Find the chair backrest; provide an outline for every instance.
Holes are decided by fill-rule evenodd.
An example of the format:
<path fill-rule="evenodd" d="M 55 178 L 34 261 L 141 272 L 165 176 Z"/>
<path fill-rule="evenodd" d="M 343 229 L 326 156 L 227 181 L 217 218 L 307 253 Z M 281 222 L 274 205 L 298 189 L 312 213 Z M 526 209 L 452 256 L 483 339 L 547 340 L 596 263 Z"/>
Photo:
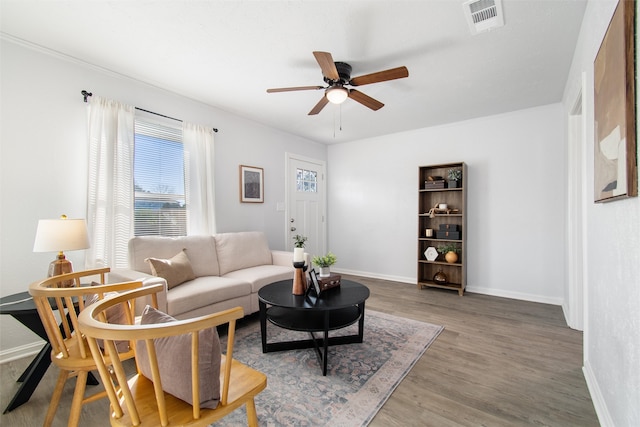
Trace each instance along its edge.
<path fill-rule="evenodd" d="M 73 358 L 90 359 L 92 356 L 81 333 L 78 333 L 78 313 L 85 309 L 85 303 L 89 298 L 93 300 L 102 298 L 109 293 L 130 290 L 142 287 L 142 282 L 138 281 L 112 284 L 105 284 L 105 274 L 109 272 L 110 268 L 101 268 L 70 273 L 51 277 L 32 283 L 29 287 L 29 292 L 33 297 L 37 309 L 53 350 L 57 356 L 55 361 L 62 363 L 67 359 Z M 135 307 L 128 304 L 123 310 L 126 317 L 132 320 Z M 132 357 L 134 351 L 129 351 Z"/>
<path fill-rule="evenodd" d="M 161 425 L 168 425 L 171 417 L 171 424 L 187 424 L 197 420 L 209 419 L 219 409 L 227 414 L 235 408 L 224 409 L 228 401 L 236 320 L 242 318 L 244 314 L 241 307 L 191 319 L 173 321 L 166 323 L 146 324 L 114 325 L 106 322 L 104 312 L 114 305 L 162 291 L 163 285 L 157 284 L 123 293 L 90 306 L 79 315 L 80 328 L 87 338 L 111 402 L 113 422 L 123 417 L 125 408 L 127 413 L 127 424 L 138 425 L 142 421 L 153 424 L 149 419 L 158 420 Z M 158 339 L 190 335 L 191 371 L 191 404 L 187 404 L 164 392 L 156 349 Z M 199 373 L 199 332 L 228 323 L 228 333 L 226 355 L 222 357 L 220 403 L 217 409 L 201 408 L 200 389 L 201 377 Z M 103 339 L 106 347 L 115 352 L 115 342 L 120 340 L 143 341 L 146 346 L 148 360 L 152 375 L 151 379 L 140 378 L 141 355 L 136 351 L 136 359 L 139 374 L 135 377 L 127 379 L 122 363 L 118 360 L 113 360 L 113 368 L 117 381 L 116 385 L 110 380 L 108 363 L 98 349 L 97 342 Z M 115 393 L 121 389 L 121 398 Z"/>

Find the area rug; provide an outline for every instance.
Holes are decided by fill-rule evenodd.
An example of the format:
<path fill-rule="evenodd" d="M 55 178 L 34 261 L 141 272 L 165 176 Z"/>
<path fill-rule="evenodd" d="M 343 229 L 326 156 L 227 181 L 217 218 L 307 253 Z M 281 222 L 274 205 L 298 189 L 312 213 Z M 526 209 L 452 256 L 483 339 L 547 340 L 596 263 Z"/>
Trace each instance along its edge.
<path fill-rule="evenodd" d="M 234 358 L 266 374 L 268 379 L 267 389 L 256 397 L 256 405 L 260 426 L 365 426 L 369 423 L 402 380 L 444 328 L 439 326 L 368 310 L 365 313 L 364 342 L 360 344 L 349 344 L 330 347 L 327 376 L 323 376 L 315 350 L 311 349 L 285 351 L 262 354 L 260 329 L 258 320 L 237 329 Z M 269 323 L 267 327 L 268 333 L 268 342 L 308 338 L 308 334 L 281 329 Z M 244 406 L 213 426 L 246 426 L 246 414 Z M 329 336 L 357 333 L 357 324 L 333 333 Z"/>

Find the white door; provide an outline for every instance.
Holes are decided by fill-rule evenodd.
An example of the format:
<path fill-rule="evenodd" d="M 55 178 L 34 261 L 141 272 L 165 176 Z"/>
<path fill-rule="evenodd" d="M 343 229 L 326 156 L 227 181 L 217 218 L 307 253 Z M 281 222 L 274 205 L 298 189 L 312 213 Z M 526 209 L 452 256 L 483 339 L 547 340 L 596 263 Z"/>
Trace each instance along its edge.
<path fill-rule="evenodd" d="M 312 256 L 325 254 L 326 244 L 326 216 L 325 203 L 326 197 L 325 162 L 287 153 L 286 161 L 287 165 L 286 195 L 287 201 L 286 216 L 287 220 L 286 229 L 287 247 L 292 250 L 294 241 L 293 237 L 298 234 L 307 237 L 305 251 Z"/>

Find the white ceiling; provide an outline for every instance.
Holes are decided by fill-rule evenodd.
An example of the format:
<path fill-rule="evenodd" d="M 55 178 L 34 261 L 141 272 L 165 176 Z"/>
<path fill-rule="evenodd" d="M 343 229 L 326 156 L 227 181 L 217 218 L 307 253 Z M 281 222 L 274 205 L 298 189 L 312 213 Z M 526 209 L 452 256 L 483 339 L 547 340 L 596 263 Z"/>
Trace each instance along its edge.
<path fill-rule="evenodd" d="M 557 102 L 561 99 L 587 0 L 503 0 L 505 27 L 472 36 L 463 14 L 462 0 L 416 1 L 294 1 L 208 1 L 0 0 L 0 31 L 9 37 L 21 39 L 301 136 L 328 144 L 421 128 Z M 357 89 L 386 104 L 375 112 L 350 99 L 340 106 L 329 105 L 317 116 L 306 115 L 322 96 L 322 90 L 266 94 L 267 88 L 323 84 L 322 75 L 311 51 L 330 51 L 335 61 L 347 62 L 353 66 L 352 77 L 405 65 L 409 70 L 409 78 L 361 86 Z"/>

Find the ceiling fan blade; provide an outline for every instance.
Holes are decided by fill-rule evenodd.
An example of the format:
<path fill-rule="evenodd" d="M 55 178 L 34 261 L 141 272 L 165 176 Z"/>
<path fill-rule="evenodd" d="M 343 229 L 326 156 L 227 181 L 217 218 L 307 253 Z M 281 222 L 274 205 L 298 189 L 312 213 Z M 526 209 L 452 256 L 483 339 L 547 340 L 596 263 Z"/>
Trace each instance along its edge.
<path fill-rule="evenodd" d="M 320 100 L 313 108 L 308 114 L 309 115 L 315 115 L 319 113 L 327 104 L 329 102 L 326 96 L 323 96 Z"/>
<path fill-rule="evenodd" d="M 297 87 L 277 88 L 267 89 L 267 93 L 274 93 L 281 92 L 294 91 L 311 90 L 315 90 L 324 89 L 324 87 L 322 86 L 304 86 L 302 87 Z"/>
<path fill-rule="evenodd" d="M 387 70 L 356 77 L 350 80 L 349 84 L 353 86 L 358 86 L 380 82 L 408 77 L 409 73 L 407 67 L 401 66 L 403 67 L 399 67 Z"/>
<path fill-rule="evenodd" d="M 383 107 L 384 104 L 369 96 L 365 94 L 354 89 L 349 90 L 349 98 L 350 98 L 375 111 L 376 111 Z"/>
<path fill-rule="evenodd" d="M 339 80 L 339 74 L 334 62 L 331 54 L 327 52 L 314 51 L 313 53 L 321 69 L 324 76 L 330 80 Z"/>

